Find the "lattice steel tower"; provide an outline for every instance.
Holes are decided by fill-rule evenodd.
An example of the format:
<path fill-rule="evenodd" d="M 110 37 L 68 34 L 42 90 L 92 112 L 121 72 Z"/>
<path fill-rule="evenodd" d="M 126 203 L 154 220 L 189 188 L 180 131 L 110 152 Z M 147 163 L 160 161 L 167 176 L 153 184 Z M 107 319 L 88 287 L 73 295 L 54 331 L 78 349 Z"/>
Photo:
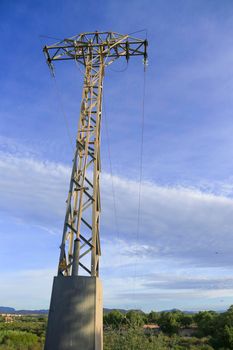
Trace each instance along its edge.
<path fill-rule="evenodd" d="M 98 322 L 100 322 L 100 329 L 102 329 L 101 311 L 102 305 L 100 287 L 98 287 L 99 265 L 99 258 L 101 254 L 99 225 L 101 208 L 100 199 L 100 138 L 102 109 L 103 81 L 105 67 L 111 64 L 120 57 L 125 57 L 127 62 L 131 56 L 143 56 L 145 64 L 147 59 L 147 41 L 112 32 L 93 32 L 78 35 L 49 46 L 44 46 L 44 51 L 48 65 L 53 70 L 53 62 L 58 61 L 73 60 L 85 67 L 85 73 L 75 153 L 74 157 L 68 196 L 58 269 L 58 275 L 55 279 L 52 294 L 45 350 L 57 350 L 74 349 L 85 350 L 102 349 L 102 334 L 98 337 L 96 331 Z M 91 292 L 94 296 L 99 295 L 99 300 L 93 304 L 93 312 L 88 322 L 97 317 L 100 312 L 100 317 L 94 321 L 94 330 L 83 336 L 84 329 L 81 323 L 73 318 L 72 325 L 66 320 L 69 313 L 75 314 L 70 307 L 82 303 L 83 297 L 83 306 L 76 313 L 76 318 L 81 319 L 87 317 L 87 311 L 84 301 Z M 50 339 L 60 336 L 60 340 L 55 342 Z M 90 333 L 95 334 L 93 342 L 91 338 Z M 82 277 L 83 273 L 91 277 Z M 90 293 L 90 284 L 93 288 Z"/>

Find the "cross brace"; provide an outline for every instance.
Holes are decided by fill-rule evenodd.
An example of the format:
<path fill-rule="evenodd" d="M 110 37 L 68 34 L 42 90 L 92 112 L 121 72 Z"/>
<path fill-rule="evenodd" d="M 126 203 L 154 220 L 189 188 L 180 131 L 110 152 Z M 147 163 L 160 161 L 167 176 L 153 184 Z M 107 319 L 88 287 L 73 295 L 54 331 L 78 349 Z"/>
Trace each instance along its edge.
<path fill-rule="evenodd" d="M 65 276 L 76 276 L 81 274 L 80 269 L 89 275 L 99 277 L 99 258 L 101 254 L 100 241 L 100 234 L 99 230 L 101 206 L 100 201 L 100 185 L 99 185 L 101 166 L 100 165 L 100 137 L 102 110 L 103 80 L 105 67 L 112 63 L 120 57 L 124 56 L 127 60 L 132 56 L 143 56 L 145 63 L 147 58 L 147 41 L 111 32 L 95 32 L 91 33 L 84 33 L 49 46 L 44 46 L 44 51 L 48 65 L 53 71 L 53 62 L 64 60 L 75 60 L 85 66 L 85 73 L 78 130 L 76 141 L 76 148 L 74 157 L 68 196 L 58 268 L 58 275 L 61 274 Z"/>

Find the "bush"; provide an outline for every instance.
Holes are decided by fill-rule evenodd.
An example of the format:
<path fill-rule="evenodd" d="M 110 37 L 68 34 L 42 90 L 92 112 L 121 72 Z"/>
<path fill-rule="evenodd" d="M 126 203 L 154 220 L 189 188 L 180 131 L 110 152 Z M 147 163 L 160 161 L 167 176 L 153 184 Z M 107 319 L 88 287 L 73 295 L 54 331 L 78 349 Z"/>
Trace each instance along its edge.
<path fill-rule="evenodd" d="M 3 350 L 34 350 L 41 350 L 42 348 L 39 337 L 34 334 L 26 332 L 16 331 L 6 330 L 8 331 L 0 331 L 0 349 Z"/>

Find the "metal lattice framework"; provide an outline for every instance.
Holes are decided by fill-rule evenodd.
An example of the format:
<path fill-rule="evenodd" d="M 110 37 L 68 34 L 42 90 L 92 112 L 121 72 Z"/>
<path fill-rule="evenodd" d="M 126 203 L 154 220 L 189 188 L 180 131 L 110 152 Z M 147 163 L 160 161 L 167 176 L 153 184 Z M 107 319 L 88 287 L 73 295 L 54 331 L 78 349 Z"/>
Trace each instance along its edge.
<path fill-rule="evenodd" d="M 100 213 L 101 209 L 100 198 L 100 187 L 99 183 L 100 175 L 100 139 L 102 108 L 103 82 L 104 72 L 105 67 L 112 63 L 117 59 L 122 56 L 128 60 L 131 56 L 143 56 L 146 64 L 147 56 L 147 41 L 112 32 L 94 32 L 92 33 L 84 33 L 62 41 L 49 46 L 44 46 L 44 51 L 48 65 L 53 71 L 53 62 L 64 60 L 74 60 L 81 64 L 85 67 L 85 73 L 80 115 L 76 145 L 67 203 L 63 234 L 58 269 L 58 274 L 63 274 L 64 276 L 77 275 L 81 275 L 79 266 L 87 273 L 92 276 L 99 276 L 99 258 L 101 254 L 99 224 L 100 226 Z"/>

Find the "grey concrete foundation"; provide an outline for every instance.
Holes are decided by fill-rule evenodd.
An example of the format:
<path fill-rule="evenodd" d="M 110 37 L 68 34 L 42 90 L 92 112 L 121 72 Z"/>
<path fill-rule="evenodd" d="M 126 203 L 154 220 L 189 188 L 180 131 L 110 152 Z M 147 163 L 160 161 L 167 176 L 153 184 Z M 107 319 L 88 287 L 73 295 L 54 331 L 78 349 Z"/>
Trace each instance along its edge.
<path fill-rule="evenodd" d="M 45 346 L 45 350 L 103 350 L 103 315 L 102 292 L 102 285 L 100 280 L 96 277 L 72 276 L 67 277 L 59 276 L 54 278 L 48 322 Z"/>

